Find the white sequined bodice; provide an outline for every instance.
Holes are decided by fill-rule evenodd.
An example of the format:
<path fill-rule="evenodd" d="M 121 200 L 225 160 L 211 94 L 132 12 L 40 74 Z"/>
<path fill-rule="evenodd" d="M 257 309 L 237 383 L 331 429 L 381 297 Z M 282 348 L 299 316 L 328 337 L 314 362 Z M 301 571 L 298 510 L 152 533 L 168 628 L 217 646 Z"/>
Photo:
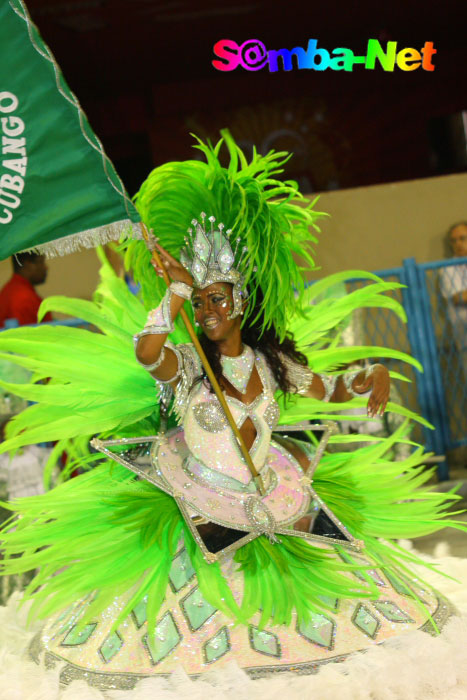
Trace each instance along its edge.
<path fill-rule="evenodd" d="M 242 457 L 237 443 L 220 404 L 215 395 L 206 384 L 200 381 L 193 387 L 194 378 L 202 374 L 201 365 L 193 345 L 176 346 L 183 359 L 184 368 L 188 370 L 185 377 L 185 371 L 176 392 L 175 406 L 184 428 L 186 442 L 196 463 L 208 469 L 240 482 L 239 486 L 248 484 L 251 480 L 251 474 Z M 279 407 L 273 396 L 277 385 L 262 353 L 255 353 L 255 364 L 264 390 L 250 404 L 246 404 L 235 398 L 225 395 L 228 405 L 239 429 L 247 419 L 251 420 L 256 430 L 256 436 L 250 451 L 252 459 L 259 472 L 264 469 L 269 449 L 271 434 L 279 418 Z"/>
<path fill-rule="evenodd" d="M 217 481 L 237 490 L 254 489 L 251 474 L 242 456 L 237 442 L 216 396 L 204 382 L 199 380 L 203 373 L 202 366 L 193 344 L 168 345 L 175 353 L 179 362 L 180 379 L 175 392 L 174 409 L 180 424 L 184 427 L 185 440 L 191 454 L 185 465 L 185 469 L 213 483 Z M 250 418 L 256 431 L 256 436 L 249 453 L 259 473 L 266 474 L 271 435 L 278 422 L 280 413 L 278 405 L 273 396 L 278 386 L 262 352 L 255 351 L 255 365 L 262 384 L 262 392 L 248 405 L 235 398 L 224 394 L 235 422 L 239 429 Z M 288 378 L 296 389 L 296 393 L 304 393 L 311 383 L 312 373 L 309 368 L 296 364 L 283 354 L 282 359 L 287 369 Z"/>

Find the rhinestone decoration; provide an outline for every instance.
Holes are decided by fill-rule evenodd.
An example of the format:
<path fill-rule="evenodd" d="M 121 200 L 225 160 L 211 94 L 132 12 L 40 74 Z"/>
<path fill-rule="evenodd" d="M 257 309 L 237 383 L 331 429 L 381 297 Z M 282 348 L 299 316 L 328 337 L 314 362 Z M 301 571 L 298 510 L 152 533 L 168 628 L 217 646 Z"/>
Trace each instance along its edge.
<path fill-rule="evenodd" d="M 280 410 L 277 403 L 274 399 L 266 409 L 264 413 L 264 420 L 272 432 L 275 429 L 278 423 L 280 416 Z"/>
<path fill-rule="evenodd" d="M 225 274 L 229 271 L 232 266 L 234 262 L 234 256 L 231 247 L 227 241 L 222 248 L 217 258 L 220 270 Z"/>
<path fill-rule="evenodd" d="M 122 638 L 117 631 L 108 636 L 104 642 L 99 649 L 99 653 L 103 659 L 105 663 L 109 663 L 114 656 L 119 652 L 122 647 L 124 643 Z"/>
<path fill-rule="evenodd" d="M 201 226 L 197 224 L 196 229 L 196 236 L 194 241 L 193 248 L 196 254 L 203 260 L 207 260 L 210 254 L 211 250 L 211 245 L 208 239 L 206 234 Z"/>
<path fill-rule="evenodd" d="M 240 393 L 245 394 L 248 386 L 255 362 L 255 355 L 251 347 L 244 345 L 242 352 L 239 356 L 233 357 L 222 355 L 220 359 L 224 376 L 234 388 L 238 390 Z"/>
<path fill-rule="evenodd" d="M 216 609 L 204 599 L 198 587 L 196 587 L 181 601 L 180 606 L 191 630 L 192 631 L 196 631 L 202 627 L 206 622 L 216 611 Z"/>
<path fill-rule="evenodd" d="M 374 607 L 387 619 L 392 622 L 402 622 L 400 623 L 409 622 L 415 622 L 412 618 L 394 603 L 390 601 L 378 601 L 373 603 Z"/>
<path fill-rule="evenodd" d="M 96 628 L 98 623 L 91 623 L 86 625 L 79 630 L 75 624 L 65 637 L 63 641 L 61 642 L 61 646 L 75 646 L 83 644 L 88 640 Z"/>
<path fill-rule="evenodd" d="M 252 625 L 249 625 L 249 639 L 251 647 L 258 653 L 279 658 L 281 657 L 281 649 L 278 637 L 273 633 L 264 630 L 260 630 L 256 627 Z"/>
<path fill-rule="evenodd" d="M 266 505 L 255 496 L 249 496 L 245 503 L 245 513 L 255 529 L 264 532 L 272 532 L 276 526 L 276 522 L 274 517 Z"/>
<path fill-rule="evenodd" d="M 306 623 L 300 623 L 297 628 L 297 631 L 304 637 L 311 642 L 331 650 L 334 644 L 335 624 L 333 620 L 322 614 L 311 613 L 310 621 Z"/>
<path fill-rule="evenodd" d="M 142 627 L 147 620 L 147 595 L 142 598 L 142 599 L 133 609 L 131 613 L 137 628 Z"/>
<path fill-rule="evenodd" d="M 372 614 L 366 606 L 362 604 L 358 604 L 352 617 L 352 623 L 365 634 L 374 640 L 381 625 L 380 621 L 375 617 Z"/>
<path fill-rule="evenodd" d="M 216 661 L 226 654 L 231 649 L 229 633 L 227 627 L 223 627 L 216 635 L 203 645 L 203 654 L 205 663 L 212 663 Z"/>
<path fill-rule="evenodd" d="M 196 256 L 192 265 L 191 270 L 194 280 L 197 285 L 201 285 L 207 274 L 208 269 L 204 262 L 197 256 Z"/>
<path fill-rule="evenodd" d="M 221 432 L 229 426 L 223 410 L 220 404 L 217 400 L 210 401 L 203 402 L 193 406 L 193 412 L 197 422 L 203 430 L 213 433 Z"/>
<path fill-rule="evenodd" d="M 154 635 L 145 635 L 142 640 L 149 654 L 152 665 L 156 665 L 170 654 L 179 644 L 182 638 L 171 613 L 167 612 L 156 626 Z"/>
<path fill-rule="evenodd" d="M 182 549 L 174 558 L 172 564 L 169 574 L 169 581 L 174 592 L 178 592 L 192 579 L 195 574 L 195 571 L 192 566 L 186 549 Z"/>

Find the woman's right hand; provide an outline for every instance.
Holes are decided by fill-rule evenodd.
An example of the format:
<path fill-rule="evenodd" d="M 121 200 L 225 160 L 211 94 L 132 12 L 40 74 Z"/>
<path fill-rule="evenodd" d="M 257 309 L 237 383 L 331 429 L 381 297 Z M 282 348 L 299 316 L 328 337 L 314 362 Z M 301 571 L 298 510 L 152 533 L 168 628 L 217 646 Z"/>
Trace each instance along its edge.
<path fill-rule="evenodd" d="M 182 264 L 167 252 L 160 244 L 156 243 L 155 245 L 163 267 L 172 281 L 177 281 L 182 282 L 192 287 L 193 285 L 193 279 L 189 272 L 184 268 Z M 159 277 L 163 277 L 163 271 L 162 267 L 158 265 L 156 261 L 152 257 L 151 263 Z"/>

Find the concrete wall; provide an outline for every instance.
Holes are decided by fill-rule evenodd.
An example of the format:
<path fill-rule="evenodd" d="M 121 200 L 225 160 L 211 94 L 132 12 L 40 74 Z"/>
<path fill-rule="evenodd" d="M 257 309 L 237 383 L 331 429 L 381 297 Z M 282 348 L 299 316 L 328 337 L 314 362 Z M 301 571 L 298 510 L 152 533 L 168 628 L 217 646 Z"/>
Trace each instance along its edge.
<path fill-rule="evenodd" d="M 443 237 L 449 225 L 460 220 L 467 220 L 467 174 L 440 177 L 322 193 L 316 209 L 328 212 L 331 216 L 319 222 L 322 230 L 316 258 L 322 269 L 316 276 L 348 269 L 360 269 L 375 270 L 398 266 L 403 258 L 413 256 L 420 262 L 444 258 Z M 98 280 L 98 260 L 93 250 L 86 251 L 49 260 L 49 274 L 47 282 L 37 289 L 43 297 L 55 294 L 90 298 Z M 6 282 L 11 273 L 11 264 L 8 260 L 0 262 L 0 286 Z"/>
<path fill-rule="evenodd" d="M 399 266 L 403 258 L 415 257 L 418 263 L 445 258 L 444 237 L 449 226 L 461 220 L 467 220 L 467 174 L 461 174 L 323 193 L 316 206 L 318 210 L 327 212 L 331 218 L 321 220 L 320 226 L 322 231 L 316 257 L 322 269 L 319 274 L 327 274 L 347 269 L 358 269 L 375 270 Z"/>

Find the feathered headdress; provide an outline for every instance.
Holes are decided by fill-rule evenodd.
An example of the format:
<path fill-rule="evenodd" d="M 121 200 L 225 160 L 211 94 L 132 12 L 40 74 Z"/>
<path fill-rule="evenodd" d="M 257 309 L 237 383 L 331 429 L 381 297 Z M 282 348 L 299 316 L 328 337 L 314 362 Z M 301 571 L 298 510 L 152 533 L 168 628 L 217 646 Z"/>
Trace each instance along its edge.
<path fill-rule="evenodd" d="M 248 304 L 244 318 L 250 318 L 260 297 L 259 312 L 264 320 L 264 328 L 273 324 L 282 339 L 286 333 L 287 321 L 296 309 L 296 293 L 300 295 L 304 288 L 302 269 L 294 256 L 298 256 L 310 270 L 314 267 L 311 245 L 317 241 L 313 232 L 318 230 L 315 222 L 319 215 L 300 193 L 296 182 L 275 180 L 290 156 L 284 152 L 271 152 L 263 156 L 254 151 L 250 163 L 227 130 L 223 130 L 221 141 L 214 146 L 198 141 L 196 146 L 205 156 L 206 162 L 195 160 L 168 163 L 153 170 L 134 199 L 143 220 L 166 249 L 178 259 L 186 242 L 187 230 L 203 211 L 224 225 L 223 234 L 230 250 L 243 253 L 241 276 L 243 289 L 248 291 Z M 149 263 L 149 253 L 142 252 L 142 242 L 136 241 L 128 244 L 127 263 L 142 284 L 143 296 L 149 296 L 145 290 L 151 288 L 150 298 L 144 298 L 148 307 L 154 306 L 158 296 L 163 297 L 164 285 L 155 275 L 149 286 L 148 274 L 153 275 Z M 221 165 L 219 155 L 222 144 L 226 145 L 231 160 L 226 168 Z"/>

